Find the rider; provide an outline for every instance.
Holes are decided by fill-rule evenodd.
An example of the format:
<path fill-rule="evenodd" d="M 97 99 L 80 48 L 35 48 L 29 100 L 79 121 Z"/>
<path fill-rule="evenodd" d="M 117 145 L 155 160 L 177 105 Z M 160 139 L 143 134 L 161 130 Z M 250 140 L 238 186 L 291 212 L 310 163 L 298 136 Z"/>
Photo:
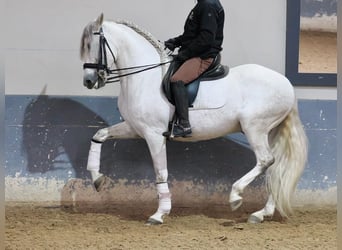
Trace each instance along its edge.
<path fill-rule="evenodd" d="M 219 0 L 197 0 L 197 3 L 188 16 L 184 26 L 184 31 L 182 35 L 168 40 L 164 42 L 165 46 L 172 51 L 179 46 L 180 48 L 175 58 L 175 60 L 181 64 L 180 68 L 171 76 L 171 89 L 174 97 L 176 109 L 176 114 L 179 122 L 175 124 L 173 131 L 174 137 L 179 137 L 188 135 L 192 133 L 189 121 L 188 104 L 188 97 L 185 85 L 191 82 L 200 76 L 203 72 L 207 70 L 215 58 L 222 49 L 224 21 L 225 17 L 224 10 Z"/>

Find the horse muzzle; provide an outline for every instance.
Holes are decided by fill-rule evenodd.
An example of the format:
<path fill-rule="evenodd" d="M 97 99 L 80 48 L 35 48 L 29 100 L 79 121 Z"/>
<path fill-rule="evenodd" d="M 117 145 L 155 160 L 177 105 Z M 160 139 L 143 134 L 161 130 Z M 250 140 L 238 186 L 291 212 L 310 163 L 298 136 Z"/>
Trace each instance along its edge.
<path fill-rule="evenodd" d="M 105 72 L 93 72 L 95 73 L 85 74 L 83 80 L 83 85 L 89 89 L 98 89 L 106 85 L 106 76 Z"/>
<path fill-rule="evenodd" d="M 91 74 L 85 74 L 83 78 L 83 85 L 89 89 L 93 89 L 96 84 L 98 80 L 98 78 L 97 74 L 93 73 Z"/>

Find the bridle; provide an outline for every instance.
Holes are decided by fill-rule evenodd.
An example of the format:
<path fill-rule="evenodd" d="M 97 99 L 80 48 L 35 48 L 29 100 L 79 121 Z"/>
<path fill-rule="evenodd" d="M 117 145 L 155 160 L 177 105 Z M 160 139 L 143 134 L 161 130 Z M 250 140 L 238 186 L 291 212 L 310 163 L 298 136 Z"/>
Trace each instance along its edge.
<path fill-rule="evenodd" d="M 116 59 L 114 54 L 107 41 L 104 35 L 102 26 L 99 31 L 92 34 L 99 35 L 99 44 L 98 63 L 83 63 L 83 69 L 96 69 L 98 76 L 103 80 L 104 84 L 116 82 L 119 82 L 121 77 L 123 77 L 139 73 L 145 71 L 153 69 L 166 64 L 170 63 L 171 61 L 164 62 L 160 63 L 151 64 L 124 68 L 114 69 L 110 69 L 107 62 L 107 53 L 106 48 L 108 48 L 112 56 L 115 64 Z M 135 70 L 128 73 L 120 74 L 118 73 L 127 70 Z M 109 75 L 115 75 L 106 78 L 106 74 Z"/>

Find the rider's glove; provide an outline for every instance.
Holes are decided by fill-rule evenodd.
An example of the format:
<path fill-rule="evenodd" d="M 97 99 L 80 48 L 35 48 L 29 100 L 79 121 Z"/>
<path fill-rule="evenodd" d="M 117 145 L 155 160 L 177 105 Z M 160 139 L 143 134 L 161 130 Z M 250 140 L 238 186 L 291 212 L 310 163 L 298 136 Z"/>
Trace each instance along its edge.
<path fill-rule="evenodd" d="M 164 42 L 165 47 L 169 49 L 170 51 L 174 51 L 177 46 L 176 45 L 176 40 L 173 38 L 170 39 Z"/>
<path fill-rule="evenodd" d="M 176 61 L 183 62 L 189 59 L 189 57 L 186 53 L 185 51 L 182 51 L 178 52 L 178 53 L 175 58 Z"/>

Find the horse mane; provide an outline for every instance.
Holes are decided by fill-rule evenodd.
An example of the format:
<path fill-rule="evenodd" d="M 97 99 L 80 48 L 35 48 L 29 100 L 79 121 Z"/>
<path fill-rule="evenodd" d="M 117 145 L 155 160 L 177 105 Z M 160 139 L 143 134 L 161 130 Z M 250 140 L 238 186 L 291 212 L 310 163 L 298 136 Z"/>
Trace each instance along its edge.
<path fill-rule="evenodd" d="M 142 36 L 156 49 L 160 56 L 162 62 L 165 62 L 168 58 L 168 56 L 164 49 L 163 44 L 158 40 L 149 32 L 139 27 L 134 23 L 129 21 L 123 20 L 117 20 L 119 21 L 114 21 L 118 24 L 122 24 L 132 29 L 137 33 Z"/>

